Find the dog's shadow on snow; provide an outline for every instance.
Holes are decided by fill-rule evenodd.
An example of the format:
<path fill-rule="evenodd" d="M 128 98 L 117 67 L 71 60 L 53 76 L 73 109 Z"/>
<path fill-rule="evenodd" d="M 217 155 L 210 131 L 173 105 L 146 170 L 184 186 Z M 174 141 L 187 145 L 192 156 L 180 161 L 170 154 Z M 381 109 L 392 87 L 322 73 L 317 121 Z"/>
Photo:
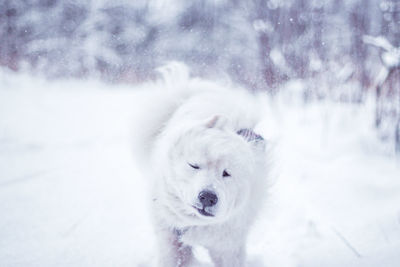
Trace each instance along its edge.
<path fill-rule="evenodd" d="M 214 265 L 207 250 L 203 247 L 199 246 L 194 246 L 193 249 L 193 262 L 188 266 L 191 267 L 214 267 Z M 247 260 L 245 266 L 248 267 L 268 267 L 264 263 L 262 259 L 261 255 L 257 255 L 252 254 L 248 255 Z M 154 258 L 152 262 L 147 264 L 140 265 L 139 267 L 157 267 L 157 265 Z"/>
<path fill-rule="evenodd" d="M 266 263 L 265 265 L 264 263 L 260 257 L 256 257 L 254 256 L 247 260 L 245 267 L 267 267 Z M 214 265 L 210 263 L 205 263 L 197 262 L 190 266 L 193 267 L 214 267 Z"/>
<path fill-rule="evenodd" d="M 247 260 L 246 266 L 249 267 L 267 267 L 266 263 L 265 265 L 264 262 L 260 259 L 262 258 L 254 257 L 250 258 L 252 259 Z"/>
<path fill-rule="evenodd" d="M 255 258 L 248 260 L 247 261 L 245 266 L 248 267 L 269 267 L 263 263 L 260 259 L 253 259 Z M 196 263 L 192 265 L 190 266 L 192 267 L 214 267 L 214 265 L 210 263 Z"/>
<path fill-rule="evenodd" d="M 252 259 L 247 260 L 246 265 L 246 267 L 267 267 L 260 258 L 254 257 L 250 258 Z M 214 265 L 210 263 L 196 262 L 189 267 L 214 267 Z M 142 264 L 137 267 L 155 267 L 158 265 L 156 264 Z"/>

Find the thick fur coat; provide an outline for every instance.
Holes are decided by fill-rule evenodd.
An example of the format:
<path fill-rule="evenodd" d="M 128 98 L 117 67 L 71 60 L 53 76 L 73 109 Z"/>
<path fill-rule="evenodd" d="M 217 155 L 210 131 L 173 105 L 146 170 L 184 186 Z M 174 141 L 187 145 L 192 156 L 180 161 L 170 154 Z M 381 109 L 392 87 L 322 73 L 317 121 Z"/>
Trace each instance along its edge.
<path fill-rule="evenodd" d="M 149 110 L 142 115 L 142 121 L 135 131 L 135 152 L 145 175 L 151 183 L 151 205 L 159 248 L 158 263 L 163 267 L 190 266 L 193 261 L 192 246 L 202 246 L 207 248 L 216 267 L 238 267 L 245 266 L 246 237 L 260 207 L 265 193 L 265 181 L 267 174 L 265 140 L 254 131 L 259 119 L 259 112 L 256 98 L 243 90 L 194 79 L 189 79 L 186 74 L 180 75 L 180 79 L 172 79 L 170 66 L 164 69 L 167 82 L 156 85 L 159 89 L 152 93 L 149 103 Z M 185 71 L 174 71 L 178 73 L 185 73 Z"/>

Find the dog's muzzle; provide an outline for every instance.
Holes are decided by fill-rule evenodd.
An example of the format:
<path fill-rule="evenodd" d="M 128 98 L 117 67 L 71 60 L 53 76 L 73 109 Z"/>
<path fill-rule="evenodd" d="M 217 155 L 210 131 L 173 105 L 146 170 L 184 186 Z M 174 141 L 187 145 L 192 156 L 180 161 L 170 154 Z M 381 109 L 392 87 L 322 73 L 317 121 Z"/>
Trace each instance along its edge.
<path fill-rule="evenodd" d="M 204 190 L 199 193 L 198 198 L 199 202 L 200 202 L 202 207 L 201 208 L 197 207 L 194 207 L 201 215 L 206 216 L 210 216 L 210 217 L 214 216 L 213 214 L 207 211 L 207 209 L 216 205 L 218 201 L 218 197 L 217 196 L 214 192 L 208 190 Z"/>

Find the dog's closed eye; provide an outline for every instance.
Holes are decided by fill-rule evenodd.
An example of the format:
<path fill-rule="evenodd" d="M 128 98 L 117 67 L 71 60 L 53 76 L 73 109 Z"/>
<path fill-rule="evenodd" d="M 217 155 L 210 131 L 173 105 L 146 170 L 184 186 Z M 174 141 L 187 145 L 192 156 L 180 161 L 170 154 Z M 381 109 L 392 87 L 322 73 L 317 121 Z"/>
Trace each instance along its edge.
<path fill-rule="evenodd" d="M 229 172 L 226 171 L 228 170 L 224 170 L 222 176 L 225 177 L 230 177 L 231 176 Z"/>
<path fill-rule="evenodd" d="M 200 167 L 198 165 L 189 163 L 187 164 L 194 169 L 200 169 Z"/>

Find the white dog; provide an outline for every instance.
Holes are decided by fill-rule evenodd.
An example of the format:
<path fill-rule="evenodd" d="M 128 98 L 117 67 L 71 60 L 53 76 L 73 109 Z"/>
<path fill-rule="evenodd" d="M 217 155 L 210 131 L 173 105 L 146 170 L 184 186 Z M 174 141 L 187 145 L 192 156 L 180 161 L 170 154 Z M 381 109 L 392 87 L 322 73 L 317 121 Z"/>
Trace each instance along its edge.
<path fill-rule="evenodd" d="M 136 152 L 141 149 L 140 158 L 145 171 L 153 183 L 152 188 L 152 206 L 156 229 L 159 240 L 159 264 L 163 267 L 189 266 L 193 260 L 192 247 L 199 245 L 206 248 L 216 266 L 233 267 L 245 265 L 245 247 L 246 237 L 257 212 L 260 208 L 265 190 L 264 181 L 266 177 L 265 140 L 253 131 L 259 117 L 256 99 L 244 90 L 223 88 L 219 85 L 186 77 L 185 71 L 174 71 L 185 74 L 177 77 L 170 73 L 171 65 L 165 69 L 168 73 L 164 77 L 179 81 L 165 83 L 162 90 L 155 93 L 151 99 L 152 111 L 147 111 L 140 126 L 136 131 Z"/>

